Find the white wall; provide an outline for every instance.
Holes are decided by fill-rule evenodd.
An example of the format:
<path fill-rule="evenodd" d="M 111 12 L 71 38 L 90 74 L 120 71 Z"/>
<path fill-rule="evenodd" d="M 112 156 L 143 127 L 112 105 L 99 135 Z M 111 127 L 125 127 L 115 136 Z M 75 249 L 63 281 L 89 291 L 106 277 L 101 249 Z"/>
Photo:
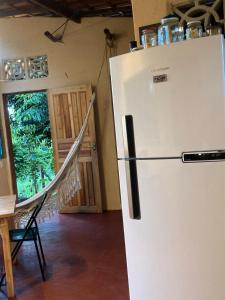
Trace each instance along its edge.
<path fill-rule="evenodd" d="M 45 79 L 38 79 L 9 82 L 1 82 L 0 87 L 1 93 L 8 93 L 61 87 L 89 83 L 95 85 L 100 66 L 102 62 L 105 44 L 104 28 L 108 28 L 118 36 L 118 54 L 128 52 L 128 42 L 133 39 L 133 23 L 131 18 L 91 18 L 82 20 L 82 24 L 77 24 L 69 22 L 64 39 L 64 44 L 54 43 L 49 40 L 43 35 L 46 30 L 51 32 L 64 22 L 64 19 L 58 18 L 25 18 L 23 19 L 0 19 L 0 60 L 7 58 L 16 58 L 47 54 L 49 63 L 49 77 Z M 96 119 L 98 144 L 99 148 L 102 191 L 106 209 L 120 209 L 120 203 L 116 159 L 113 123 L 111 102 L 109 89 L 108 70 L 104 66 L 103 75 L 99 85 L 96 109 L 97 121 Z M 7 174 L 7 161 L 5 159 L 3 169 L 0 165 L 0 195 L 10 191 L 5 184 L 3 188 L 1 178 L 10 178 Z M 10 186 L 10 182 L 6 184 Z"/>
<path fill-rule="evenodd" d="M 139 41 L 139 27 L 141 27 L 145 25 L 148 25 L 160 22 L 161 18 L 165 16 L 170 13 L 170 5 L 172 4 L 176 4 L 180 2 L 182 2 L 182 0 L 130 0 L 132 1 L 133 13 L 134 22 L 135 36 L 136 40 Z"/>

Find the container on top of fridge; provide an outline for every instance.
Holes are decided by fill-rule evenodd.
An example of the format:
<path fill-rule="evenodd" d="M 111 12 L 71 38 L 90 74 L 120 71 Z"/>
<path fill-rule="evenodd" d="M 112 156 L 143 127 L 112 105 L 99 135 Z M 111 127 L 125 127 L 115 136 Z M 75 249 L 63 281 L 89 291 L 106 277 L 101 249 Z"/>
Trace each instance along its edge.
<path fill-rule="evenodd" d="M 179 23 L 179 19 L 176 17 L 166 17 L 161 20 L 161 25 L 158 29 L 158 45 L 168 45 L 171 43 L 178 42 L 184 40 L 184 28 Z"/>
<path fill-rule="evenodd" d="M 201 22 L 202 21 L 191 21 L 187 23 L 186 36 L 187 41 L 189 39 L 191 39 L 199 38 L 203 37 L 203 28 Z"/>

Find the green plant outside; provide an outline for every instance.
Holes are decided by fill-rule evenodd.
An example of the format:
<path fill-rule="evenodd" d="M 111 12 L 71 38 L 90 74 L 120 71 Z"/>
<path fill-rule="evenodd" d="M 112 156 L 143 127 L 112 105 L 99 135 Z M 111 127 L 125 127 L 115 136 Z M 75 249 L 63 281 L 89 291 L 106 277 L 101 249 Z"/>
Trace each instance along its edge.
<path fill-rule="evenodd" d="M 13 146 L 14 160 L 16 175 L 18 196 L 20 201 L 22 201 L 32 196 L 44 188 L 54 177 L 53 154 L 48 107 L 47 94 L 44 92 L 36 92 L 32 93 L 18 94 L 8 95 L 8 107 L 12 141 Z"/>

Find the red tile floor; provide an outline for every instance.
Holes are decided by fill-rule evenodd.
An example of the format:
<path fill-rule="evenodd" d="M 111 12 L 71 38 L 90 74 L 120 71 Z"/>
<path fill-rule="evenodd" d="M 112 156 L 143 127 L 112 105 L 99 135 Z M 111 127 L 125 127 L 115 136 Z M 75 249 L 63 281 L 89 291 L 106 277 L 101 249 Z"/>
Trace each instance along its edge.
<path fill-rule="evenodd" d="M 15 299 L 22 300 L 112 300 L 129 300 L 123 233 L 122 226 L 122 218 L 120 212 L 108 212 L 101 215 L 91 215 L 83 214 L 63 215 L 55 216 L 39 226 L 44 250 L 47 262 L 47 282 L 42 281 L 34 246 L 31 242 L 26 242 L 18 255 L 19 259 L 14 267 L 14 274 L 16 297 Z M 8 299 L 1 291 L 0 299 Z"/>

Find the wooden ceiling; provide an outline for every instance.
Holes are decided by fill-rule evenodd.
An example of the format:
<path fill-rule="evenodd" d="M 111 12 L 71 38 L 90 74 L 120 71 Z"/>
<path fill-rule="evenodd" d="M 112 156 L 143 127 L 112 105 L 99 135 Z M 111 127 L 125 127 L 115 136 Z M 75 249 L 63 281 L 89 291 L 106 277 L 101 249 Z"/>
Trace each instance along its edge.
<path fill-rule="evenodd" d="M 109 16 L 114 17 L 127 17 L 132 16 L 131 0 L 66 0 L 5 0 L 0 0 L 0 17 L 24 17 L 39 16 L 64 17 L 79 23 L 83 17 Z"/>

